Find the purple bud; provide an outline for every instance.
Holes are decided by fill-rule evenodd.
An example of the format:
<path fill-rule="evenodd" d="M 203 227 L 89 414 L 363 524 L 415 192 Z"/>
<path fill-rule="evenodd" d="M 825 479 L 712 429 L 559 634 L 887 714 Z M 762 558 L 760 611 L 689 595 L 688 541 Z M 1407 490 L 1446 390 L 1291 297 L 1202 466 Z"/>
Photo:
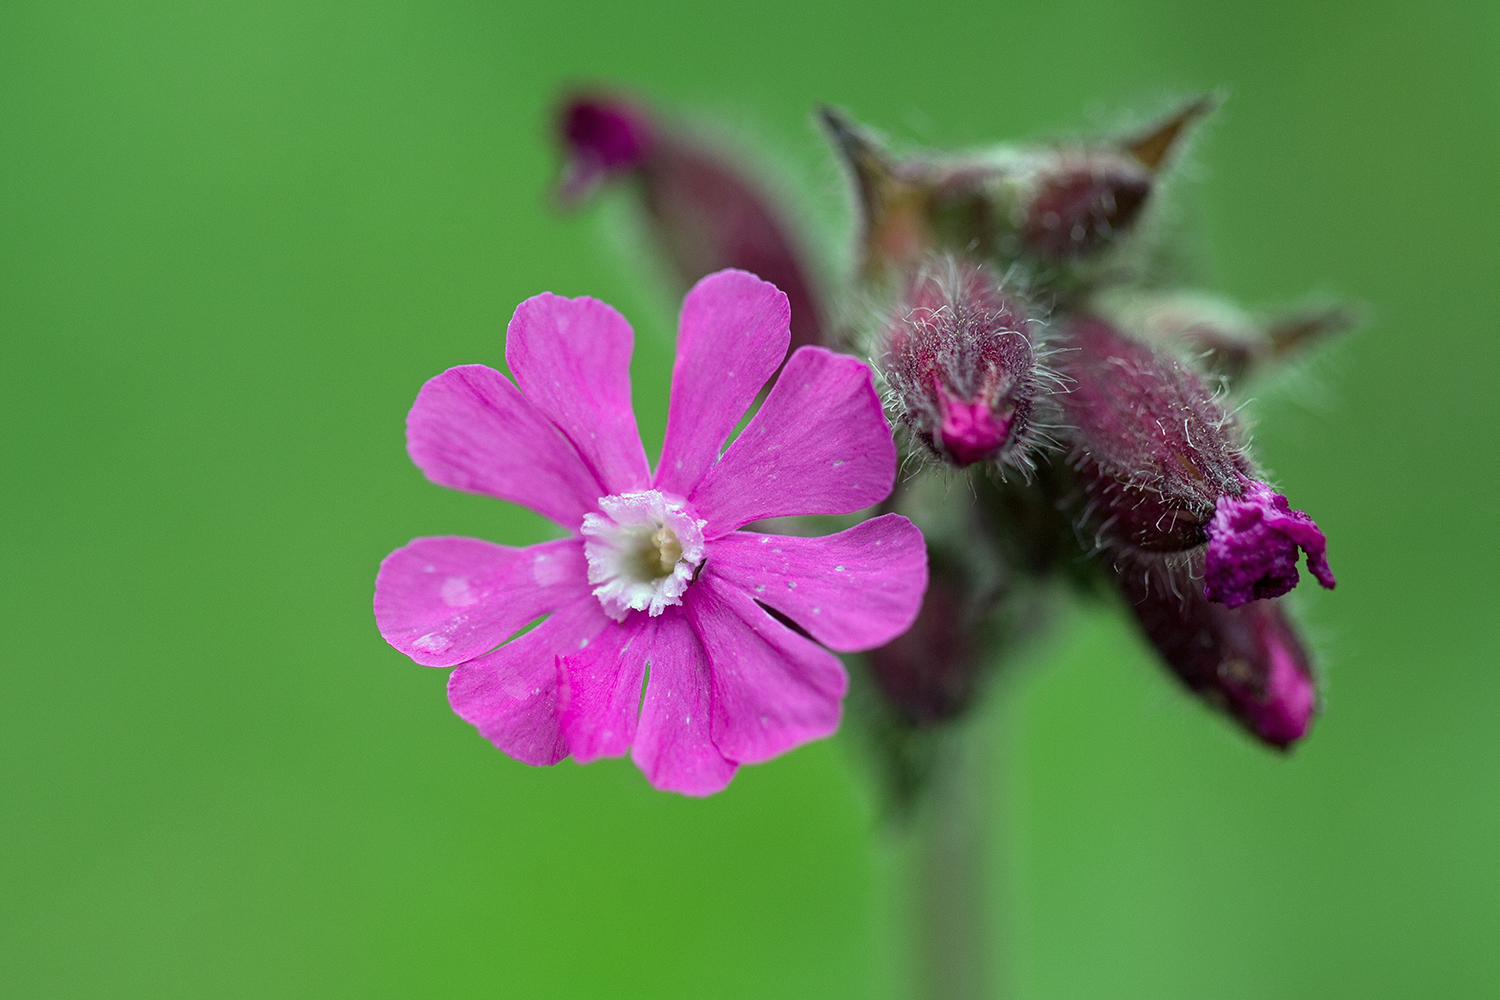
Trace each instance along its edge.
<path fill-rule="evenodd" d="M 1206 542 L 1206 527 L 1221 496 L 1239 494 L 1250 467 L 1239 446 L 1234 425 L 1197 374 L 1147 346 L 1120 335 L 1112 326 L 1094 317 L 1080 317 L 1069 325 L 1057 366 L 1072 383 L 1069 392 L 1057 396 L 1075 438 L 1074 459 L 1091 502 L 1089 519 L 1104 536 L 1146 551 L 1177 551 Z"/>
<path fill-rule="evenodd" d="M 1255 737 L 1283 749 L 1305 736 L 1317 708 L 1317 694 L 1308 656 L 1278 601 L 1258 601 L 1236 608 L 1210 603 L 1194 590 L 1183 598 L 1150 586 L 1141 575 L 1130 574 L 1120 580 L 1139 624 L 1164 660 L 1188 687 L 1238 719 Z"/>
<path fill-rule="evenodd" d="M 1326 539 L 1313 520 L 1301 511 L 1291 510 L 1287 500 L 1263 482 L 1246 482 L 1243 495 L 1220 497 L 1215 515 L 1208 526 L 1209 541 L 1206 554 L 1204 596 L 1233 608 L 1254 600 L 1278 597 L 1294 588 L 1300 578 L 1296 567 L 1299 547 L 1307 553 L 1308 569 L 1324 588 L 1332 589 L 1336 583 L 1326 558 Z"/>
<path fill-rule="evenodd" d="M 646 114 L 626 101 L 599 97 L 579 96 L 567 102 L 561 112 L 558 127 L 566 159 L 558 193 L 565 204 L 574 204 L 587 197 L 606 179 L 629 172 L 645 163 L 653 146 L 654 130 Z"/>
<path fill-rule="evenodd" d="M 1094 255 L 1135 225 L 1155 187 L 1158 175 L 1172 162 L 1191 126 L 1218 106 L 1216 97 L 1205 95 L 1187 103 L 1140 134 L 1100 146 L 1070 151 L 1062 148 L 1033 172 L 1030 184 L 1018 186 L 1019 200 L 1013 211 L 1023 247 L 1032 255 L 1060 263 Z"/>
<path fill-rule="evenodd" d="M 1025 462 L 1023 452 L 1040 388 L 1034 347 L 1027 333 L 1031 323 L 1019 299 L 1006 291 L 988 267 L 944 259 L 921 269 L 912 278 L 888 326 L 882 363 L 899 419 L 933 453 L 959 468 L 986 461 Z"/>
<path fill-rule="evenodd" d="M 1025 186 L 1013 214 L 1024 252 L 1057 263 L 1093 255 L 1134 225 L 1154 187 L 1154 173 L 1132 157 L 1113 153 L 1086 153 L 1060 157 L 1036 174 L 1031 184 Z"/>
<path fill-rule="evenodd" d="M 1309 516 L 1290 509 L 1287 499 L 1253 476 L 1231 420 L 1196 373 L 1146 345 L 1126 338 L 1100 319 L 1084 316 L 1071 325 L 1060 370 L 1073 381 L 1072 391 L 1061 397 L 1063 411 L 1075 434 L 1075 463 L 1089 501 L 1084 520 L 1104 541 L 1123 549 L 1150 553 L 1182 551 L 1207 543 L 1204 591 L 1209 600 L 1233 606 L 1286 593 L 1297 584 L 1298 546 L 1307 552 L 1309 569 L 1325 588 L 1335 585 L 1325 557 L 1326 539 Z"/>
<path fill-rule="evenodd" d="M 676 125 L 661 119 L 639 103 L 609 95 L 578 95 L 565 102 L 558 119 L 558 131 L 565 158 L 558 194 L 564 205 L 575 206 L 602 183 L 620 177 L 634 178 L 651 234 L 684 289 L 714 271 L 733 267 L 748 271 L 777 286 L 788 297 L 791 310 L 791 350 L 822 341 L 822 310 L 811 274 L 779 206 L 744 172 L 745 164 Z"/>
<path fill-rule="evenodd" d="M 941 723 L 957 717 L 972 702 L 983 662 L 973 588 L 962 574 L 933 563 L 922 607 L 910 630 L 889 643 L 866 654 L 869 670 L 885 699 L 906 722 L 919 726 Z"/>

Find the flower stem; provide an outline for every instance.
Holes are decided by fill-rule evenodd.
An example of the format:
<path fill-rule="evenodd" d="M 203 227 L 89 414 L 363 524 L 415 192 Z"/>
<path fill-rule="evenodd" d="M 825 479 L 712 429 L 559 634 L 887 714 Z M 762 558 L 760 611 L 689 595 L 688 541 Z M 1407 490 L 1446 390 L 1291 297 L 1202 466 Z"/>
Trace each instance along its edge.
<path fill-rule="evenodd" d="M 907 960 L 905 993 L 917 1000 L 978 1000 L 996 997 L 1001 978 L 996 943 L 995 875 L 988 858 L 994 830 L 995 741 L 985 718 L 957 724 L 936 737 L 929 782 L 901 840 L 900 889 L 894 897 L 899 909 L 894 926 L 901 935 Z"/>

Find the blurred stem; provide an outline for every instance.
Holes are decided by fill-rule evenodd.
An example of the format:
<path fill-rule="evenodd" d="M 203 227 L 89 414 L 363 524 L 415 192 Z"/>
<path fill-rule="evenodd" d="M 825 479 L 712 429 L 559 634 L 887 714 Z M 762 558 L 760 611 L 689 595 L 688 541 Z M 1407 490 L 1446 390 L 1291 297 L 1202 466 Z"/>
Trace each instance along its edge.
<path fill-rule="evenodd" d="M 909 899 L 916 948 L 915 995 L 923 1000 L 978 1000 L 999 995 L 991 991 L 999 981 L 993 922 L 997 915 L 992 894 L 994 883 L 988 856 L 991 837 L 992 788 L 997 771 L 993 759 L 994 741 L 986 738 L 986 727 L 971 720 L 945 735 L 926 804 L 915 831 L 916 843 L 910 872 L 915 881 Z"/>

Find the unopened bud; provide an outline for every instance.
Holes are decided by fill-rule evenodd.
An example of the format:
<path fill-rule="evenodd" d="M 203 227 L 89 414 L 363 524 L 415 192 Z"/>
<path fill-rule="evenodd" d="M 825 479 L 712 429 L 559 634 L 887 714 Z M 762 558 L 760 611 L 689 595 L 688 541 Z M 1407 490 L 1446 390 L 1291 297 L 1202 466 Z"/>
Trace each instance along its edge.
<path fill-rule="evenodd" d="M 1135 225 L 1156 186 L 1158 176 L 1174 159 L 1192 126 L 1217 107 L 1217 98 L 1205 96 L 1193 99 L 1142 132 L 1114 141 L 1072 148 L 1060 147 L 1036 158 L 1011 184 L 1010 217 L 1024 253 L 1060 264 L 1089 257 L 1110 246 Z"/>
<path fill-rule="evenodd" d="M 566 103 L 561 112 L 558 127 L 566 157 L 559 185 L 559 195 L 565 204 L 574 204 L 586 198 L 605 180 L 631 172 L 646 162 L 653 148 L 655 131 L 645 111 L 624 100 L 599 97 L 580 96 Z"/>
<path fill-rule="evenodd" d="M 1154 186 L 1154 173 L 1133 158 L 1115 152 L 1080 152 L 1061 155 L 1032 173 L 1024 182 L 1016 185 L 1011 217 L 1023 252 L 1050 262 L 1066 262 L 1090 256 L 1113 242 L 1136 222 Z"/>
<path fill-rule="evenodd" d="M 1071 324 L 1059 368 L 1074 384 L 1059 398 L 1074 437 L 1074 462 L 1088 499 L 1083 518 L 1103 542 L 1127 550 L 1150 553 L 1184 551 L 1207 543 L 1204 569 L 1206 598 L 1233 606 L 1286 593 L 1298 582 L 1296 563 L 1299 547 L 1307 552 L 1309 569 L 1325 588 L 1335 585 L 1325 557 L 1326 541 L 1312 520 L 1255 477 L 1233 421 L 1197 374 L 1169 356 L 1123 336 L 1102 320 L 1084 316 Z"/>
<path fill-rule="evenodd" d="M 1025 451 L 1042 382 L 1030 333 L 1032 323 L 1019 297 L 1007 291 L 989 268 L 943 258 L 914 274 L 888 325 L 882 364 L 897 419 L 932 453 L 959 468 L 992 460 L 1027 467 Z"/>
<path fill-rule="evenodd" d="M 1317 693 L 1308 655 L 1279 601 L 1257 601 L 1235 609 L 1211 603 L 1195 590 L 1180 596 L 1150 585 L 1141 574 L 1128 574 L 1120 579 L 1137 621 L 1162 658 L 1187 687 L 1237 719 L 1252 734 L 1272 746 L 1285 749 L 1305 735 L 1317 710 Z"/>
<path fill-rule="evenodd" d="M 1089 516 L 1107 536 L 1146 551 L 1178 551 L 1207 541 L 1206 527 L 1221 496 L 1237 494 L 1251 467 L 1240 449 L 1234 424 L 1199 377 L 1172 358 L 1125 337 L 1098 318 L 1082 317 L 1069 324 L 1057 366 L 1071 382 L 1070 391 L 1058 397 L 1075 439 L 1074 459 L 1093 506 Z"/>
<path fill-rule="evenodd" d="M 576 95 L 565 102 L 558 116 L 558 133 L 565 159 L 558 192 L 563 205 L 574 206 L 611 178 L 634 178 L 651 234 L 684 289 L 711 273 L 732 267 L 754 273 L 786 293 L 791 309 L 791 350 L 822 340 L 822 313 L 809 270 L 780 208 L 744 171 L 744 165 L 678 125 L 663 120 L 641 104 L 615 95 Z"/>
<path fill-rule="evenodd" d="M 921 610 L 911 628 L 888 644 L 865 654 L 870 672 L 887 703 L 910 725 L 925 726 L 943 723 L 960 715 L 973 702 L 983 661 L 983 647 L 979 633 L 983 608 L 975 607 L 976 595 L 966 578 L 933 563 Z"/>
<path fill-rule="evenodd" d="M 1151 344 L 1192 354 L 1213 374 L 1235 381 L 1253 374 L 1257 368 L 1294 353 L 1312 343 L 1356 326 L 1360 320 L 1360 310 L 1343 303 L 1318 303 L 1287 310 L 1269 319 L 1255 317 L 1222 298 L 1191 290 L 1162 290 L 1115 286 L 1092 297 L 1089 307 L 1128 335 Z"/>
<path fill-rule="evenodd" d="M 867 278 L 903 270 L 933 251 L 977 254 L 1004 268 L 1019 262 L 1044 272 L 1092 258 L 1117 242 L 1137 224 L 1160 174 L 1173 159 L 1191 125 L 1215 106 L 1212 98 L 1197 98 L 1138 136 L 1070 146 L 999 147 L 972 154 L 922 154 L 901 158 L 889 152 L 873 133 L 835 109 L 821 108 L 821 120 L 855 181 L 863 226 L 863 252 Z"/>

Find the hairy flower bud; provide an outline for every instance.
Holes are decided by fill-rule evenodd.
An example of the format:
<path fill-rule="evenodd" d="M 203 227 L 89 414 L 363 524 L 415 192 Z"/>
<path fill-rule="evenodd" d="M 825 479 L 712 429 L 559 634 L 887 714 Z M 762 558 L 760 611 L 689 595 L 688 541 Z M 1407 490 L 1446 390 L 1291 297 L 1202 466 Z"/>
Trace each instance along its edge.
<path fill-rule="evenodd" d="M 748 271 L 777 286 L 788 298 L 791 310 L 791 349 L 821 342 L 823 314 L 809 269 L 781 209 L 744 170 L 744 165 L 679 126 L 664 120 L 639 104 L 618 96 L 579 94 L 564 102 L 558 117 L 558 135 L 565 159 L 558 190 L 563 205 L 576 206 L 604 182 L 625 177 L 634 179 L 651 235 L 685 289 L 707 274 L 730 268 Z"/>
<path fill-rule="evenodd" d="M 1197 98 L 1143 133 L 1118 140 L 1086 144 L 995 148 L 974 154 L 895 156 L 868 130 L 833 108 L 820 108 L 821 120 L 855 180 L 862 216 L 865 272 L 869 276 L 904 270 L 932 250 L 978 254 L 1003 267 L 1019 262 L 1045 271 L 1091 258 L 1114 244 L 1137 223 L 1163 169 L 1171 162 L 1190 126 L 1215 106 L 1213 98 Z"/>
<path fill-rule="evenodd" d="M 1237 719 L 1252 734 L 1272 746 L 1285 749 L 1304 736 L 1317 709 L 1317 694 L 1309 658 L 1280 602 L 1264 600 L 1233 608 L 1211 603 L 1194 590 L 1180 596 L 1150 585 L 1141 574 L 1126 574 L 1120 581 L 1138 623 L 1161 657 L 1187 687 Z"/>
<path fill-rule="evenodd" d="M 1094 509 L 1091 518 L 1109 538 L 1149 552 L 1178 551 L 1207 541 L 1206 527 L 1221 496 L 1238 493 L 1251 468 L 1237 441 L 1236 428 L 1201 379 L 1176 361 L 1122 335 L 1099 319 L 1081 316 L 1068 326 L 1065 348 L 1059 357 L 1059 369 L 1071 382 L 1070 391 L 1058 397 L 1075 438 L 1074 460 Z"/>
<path fill-rule="evenodd" d="M 1074 383 L 1060 401 L 1074 437 L 1074 462 L 1088 500 L 1083 519 L 1103 543 L 1129 551 L 1151 553 L 1182 551 L 1207 543 L 1204 590 L 1208 599 L 1235 606 L 1254 599 L 1280 596 L 1297 584 L 1296 561 L 1299 547 L 1308 552 L 1309 568 L 1324 587 L 1335 584 L 1325 558 L 1326 541 L 1310 517 L 1290 509 L 1285 498 L 1255 478 L 1233 422 L 1198 375 L 1171 358 L 1126 337 L 1098 318 L 1081 317 L 1071 324 L 1059 369 Z"/>
<path fill-rule="evenodd" d="M 1139 289 L 1128 286 L 1114 286 L 1093 296 L 1089 308 L 1128 335 L 1151 344 L 1181 350 L 1196 356 L 1212 373 L 1232 381 L 1251 375 L 1259 367 L 1292 354 L 1312 343 L 1355 327 L 1360 322 L 1360 310 L 1343 303 L 1318 303 L 1288 310 L 1268 318 L 1255 317 L 1223 298 L 1192 290 Z"/>
<path fill-rule="evenodd" d="M 1014 186 L 1011 215 L 1021 251 L 1052 262 L 1070 261 L 1097 253 L 1134 224 L 1152 191 L 1155 174 L 1133 158 L 1110 151 L 1080 151 L 1064 154 L 1038 166 Z"/>
<path fill-rule="evenodd" d="M 1030 467 L 1025 452 L 1042 383 L 1030 330 L 1033 325 L 1019 297 L 1006 290 L 988 266 L 963 263 L 947 258 L 929 264 L 914 275 L 887 326 L 882 367 L 897 417 L 929 451 L 959 468 L 990 460 Z"/>

